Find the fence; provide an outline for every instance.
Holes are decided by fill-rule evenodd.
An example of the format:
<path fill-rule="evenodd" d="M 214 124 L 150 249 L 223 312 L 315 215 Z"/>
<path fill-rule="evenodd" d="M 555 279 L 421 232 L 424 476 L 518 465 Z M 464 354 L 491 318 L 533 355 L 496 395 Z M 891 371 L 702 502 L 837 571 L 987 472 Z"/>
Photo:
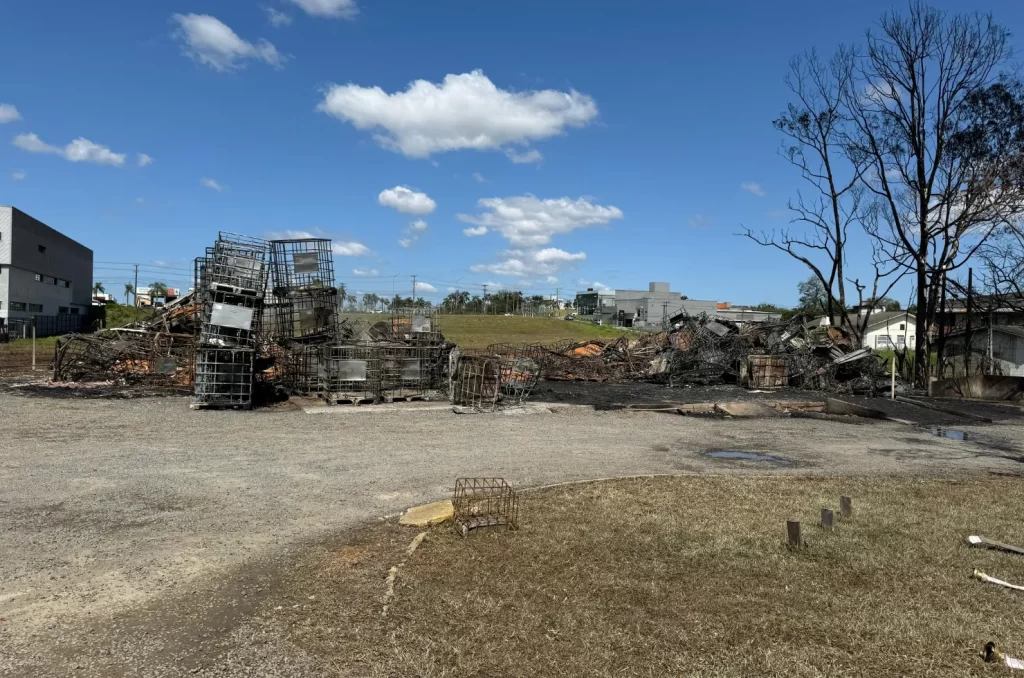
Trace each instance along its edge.
<path fill-rule="evenodd" d="M 31 338 L 33 324 L 36 330 L 35 337 L 41 338 L 91 330 L 93 323 L 89 315 L 77 315 L 63 314 L 48 316 L 35 316 L 28 318 L 0 318 L 0 335 L 6 335 L 10 340 Z M 0 337 L 1 342 L 4 337 Z"/>

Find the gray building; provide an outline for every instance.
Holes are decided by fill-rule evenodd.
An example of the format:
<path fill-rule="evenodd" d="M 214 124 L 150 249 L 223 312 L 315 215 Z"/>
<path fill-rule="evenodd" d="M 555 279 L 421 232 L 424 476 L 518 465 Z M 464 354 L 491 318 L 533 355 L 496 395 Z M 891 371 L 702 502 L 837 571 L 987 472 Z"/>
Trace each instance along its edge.
<path fill-rule="evenodd" d="M 965 355 L 969 344 L 971 359 L 971 373 L 1024 377 L 1024 327 L 1000 325 L 989 327 L 972 328 L 969 343 L 967 333 L 963 330 L 946 338 L 945 357 L 947 372 L 951 372 L 952 376 L 964 376 L 966 368 Z"/>
<path fill-rule="evenodd" d="M 597 291 L 590 289 L 576 294 L 576 305 L 580 319 L 588 319 L 618 326 L 660 328 L 664 319 L 683 313 L 695 316 L 704 313 L 715 315 L 718 302 L 683 299 L 680 293 L 671 291 L 669 282 L 651 282 L 647 290 L 616 289 L 614 293 Z"/>
<path fill-rule="evenodd" d="M 71 316 L 87 317 L 90 313 L 93 269 L 93 254 L 91 250 L 18 209 L 10 206 L 0 206 L 0 322 L 11 326 L 34 317 L 67 316 L 67 322 L 37 323 L 37 327 L 51 326 L 56 329 L 51 333 L 70 331 L 59 326 L 75 329 L 77 324 Z"/>

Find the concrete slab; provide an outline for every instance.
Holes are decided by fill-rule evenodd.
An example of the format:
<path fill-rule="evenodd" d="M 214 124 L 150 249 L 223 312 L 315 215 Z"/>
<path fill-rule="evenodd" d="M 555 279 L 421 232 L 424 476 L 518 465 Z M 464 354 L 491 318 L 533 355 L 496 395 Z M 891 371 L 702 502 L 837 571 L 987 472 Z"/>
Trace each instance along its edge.
<path fill-rule="evenodd" d="M 773 409 L 763 404 L 754 402 L 729 402 L 725 403 L 715 403 L 716 410 L 725 415 L 735 417 L 766 417 L 779 416 L 779 413 Z"/>
<path fill-rule="evenodd" d="M 454 514 L 454 508 L 450 500 L 445 500 L 411 508 L 400 518 L 399 524 L 420 527 L 424 527 L 441 523 L 451 519 Z"/>

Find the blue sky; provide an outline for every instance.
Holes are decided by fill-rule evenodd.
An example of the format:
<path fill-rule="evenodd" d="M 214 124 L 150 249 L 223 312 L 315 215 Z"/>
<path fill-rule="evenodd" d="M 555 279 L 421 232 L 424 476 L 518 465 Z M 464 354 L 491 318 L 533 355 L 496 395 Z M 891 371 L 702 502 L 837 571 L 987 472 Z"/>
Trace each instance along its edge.
<path fill-rule="evenodd" d="M 781 140 L 770 124 L 788 102 L 783 79 L 791 56 L 815 46 L 827 55 L 841 42 L 855 41 L 893 3 L 869 0 L 851 3 L 741 1 L 731 3 L 523 1 L 514 3 L 345 0 L 97 0 L 87 3 L 14 0 L 0 10 L 6 30 L 0 45 L 0 148 L 0 204 L 13 204 L 94 249 L 98 278 L 117 294 L 129 277 L 124 261 L 143 264 L 141 281 L 186 286 L 191 261 L 224 230 L 259 236 L 287 232 L 326 233 L 337 242 L 336 274 L 352 291 L 409 294 L 411 274 L 435 288 L 437 300 L 453 286 L 478 291 L 484 282 L 562 296 L 588 284 L 633 289 L 661 279 L 692 298 L 792 304 L 805 268 L 735 235 L 744 225 L 768 229 L 786 226 L 785 205 L 801 182 L 777 151 Z M 995 0 L 971 5 L 990 12 L 1015 34 L 1024 29 L 1024 3 Z M 965 2 L 935 1 L 937 7 L 963 10 Z"/>

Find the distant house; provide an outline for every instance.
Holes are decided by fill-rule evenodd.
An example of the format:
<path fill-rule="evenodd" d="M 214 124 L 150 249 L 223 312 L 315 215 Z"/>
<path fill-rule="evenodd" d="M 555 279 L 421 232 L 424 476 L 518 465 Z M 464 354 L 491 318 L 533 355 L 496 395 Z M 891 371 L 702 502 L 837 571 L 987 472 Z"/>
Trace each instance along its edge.
<path fill-rule="evenodd" d="M 995 325 L 991 327 L 981 327 L 972 330 L 970 336 L 964 331 L 956 332 L 946 338 L 944 363 L 951 369 L 954 376 L 965 375 L 965 351 L 969 338 L 972 375 L 977 373 L 1024 377 L 1024 327 L 1016 326 Z"/>
<path fill-rule="evenodd" d="M 851 313 L 849 317 L 855 328 L 859 329 L 867 316 L 867 322 L 861 337 L 861 346 L 881 350 L 911 348 L 915 345 L 916 337 L 916 325 L 915 318 L 909 311 L 882 311 L 869 314 L 871 315 Z M 841 317 L 835 316 L 831 318 L 824 316 L 813 323 L 819 326 L 841 326 Z"/>

